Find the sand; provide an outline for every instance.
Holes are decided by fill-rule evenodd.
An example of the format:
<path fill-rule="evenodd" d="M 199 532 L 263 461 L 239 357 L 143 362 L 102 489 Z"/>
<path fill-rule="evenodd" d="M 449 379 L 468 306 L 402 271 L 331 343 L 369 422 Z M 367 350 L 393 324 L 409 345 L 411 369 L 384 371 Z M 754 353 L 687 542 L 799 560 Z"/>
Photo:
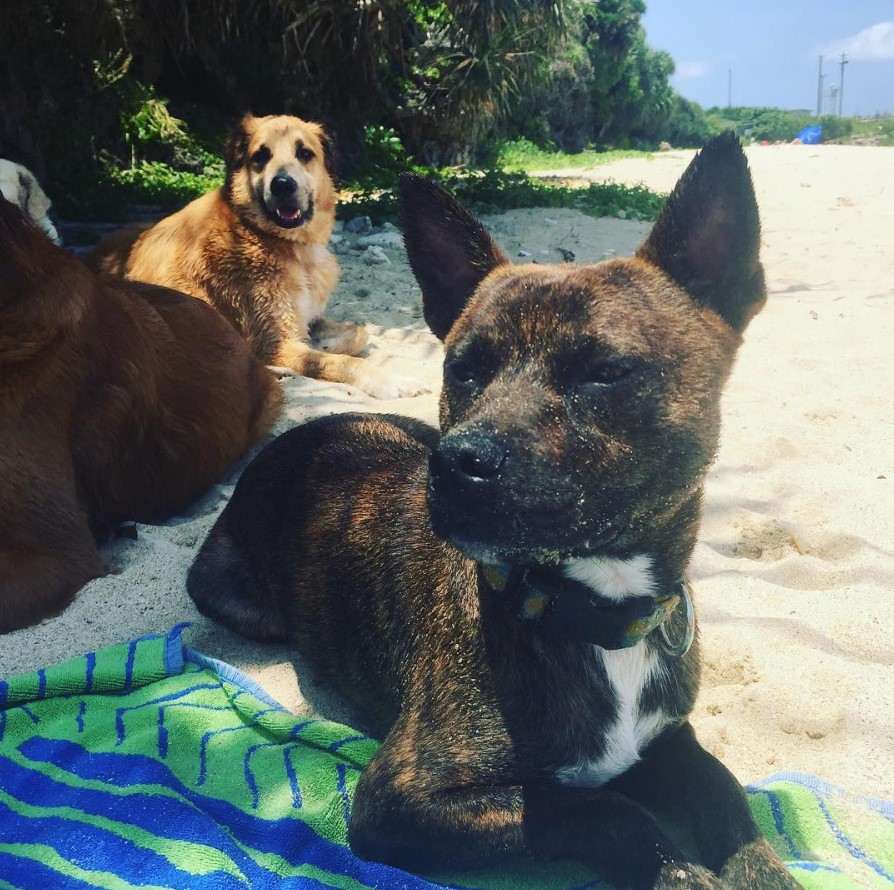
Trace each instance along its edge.
<path fill-rule="evenodd" d="M 724 401 L 724 432 L 720 454 L 708 481 L 703 529 L 691 566 L 705 657 L 703 686 L 693 718 L 700 739 L 746 783 L 786 769 L 810 772 L 860 794 L 894 799 L 894 495 L 894 375 L 891 370 L 894 335 L 894 148 L 785 145 L 748 149 L 763 222 L 762 254 L 769 285 L 769 304 L 750 326 Z M 240 467 L 192 508 L 163 526 L 139 525 L 137 541 L 119 540 L 105 550 L 117 573 L 90 583 L 62 616 L 0 638 L 0 677 L 35 669 L 87 651 L 190 621 L 189 645 L 243 668 L 287 707 L 304 713 L 313 705 L 338 719 L 344 713 L 324 690 L 299 687 L 300 666 L 286 647 L 252 645 L 198 615 L 183 586 L 187 567 L 234 486 Z M 341 257 L 342 279 L 330 305 L 330 316 L 367 322 L 373 335 L 369 360 L 428 381 L 432 394 L 382 403 L 341 385 L 284 376 L 286 404 L 275 433 L 313 416 L 347 410 L 397 411 L 435 422 L 442 351 L 421 318 L 420 297 L 400 248 L 385 248 L 388 265 L 366 266 L 357 250 Z M 621 219 L 593 220 L 576 212 L 530 209 L 484 218 L 510 257 L 524 251 L 540 262 L 558 262 L 562 248 L 584 263 L 632 253 L 650 225 Z M 563 171 L 567 176 L 638 183 L 668 192 L 693 154 L 675 151 L 588 170 Z"/>

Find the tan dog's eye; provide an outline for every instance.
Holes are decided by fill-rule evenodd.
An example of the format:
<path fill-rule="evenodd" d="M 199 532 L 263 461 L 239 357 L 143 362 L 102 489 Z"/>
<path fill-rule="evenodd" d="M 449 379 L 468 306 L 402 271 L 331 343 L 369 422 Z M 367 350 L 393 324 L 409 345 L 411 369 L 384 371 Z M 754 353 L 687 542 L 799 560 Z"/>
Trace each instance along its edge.
<path fill-rule="evenodd" d="M 271 152 L 266 146 L 262 146 L 252 154 L 250 159 L 253 167 L 259 171 L 264 167 L 271 157 Z"/>
<path fill-rule="evenodd" d="M 302 144 L 299 143 L 296 147 L 296 157 L 301 163 L 306 164 L 310 162 L 315 156 L 314 152 Z"/>

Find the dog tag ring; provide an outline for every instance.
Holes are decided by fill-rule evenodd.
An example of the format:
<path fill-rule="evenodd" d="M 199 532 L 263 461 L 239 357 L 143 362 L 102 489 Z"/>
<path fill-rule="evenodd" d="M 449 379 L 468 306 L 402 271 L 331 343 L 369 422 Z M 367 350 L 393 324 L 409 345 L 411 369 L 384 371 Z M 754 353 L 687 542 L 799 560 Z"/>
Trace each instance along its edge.
<path fill-rule="evenodd" d="M 687 653 L 694 639 L 695 629 L 695 621 L 694 610 L 686 579 L 681 579 L 676 586 L 675 592 L 679 595 L 683 605 L 685 625 L 680 639 L 675 642 L 671 639 L 668 629 L 669 619 L 659 626 L 660 644 L 664 651 L 673 656 L 681 657 Z"/>

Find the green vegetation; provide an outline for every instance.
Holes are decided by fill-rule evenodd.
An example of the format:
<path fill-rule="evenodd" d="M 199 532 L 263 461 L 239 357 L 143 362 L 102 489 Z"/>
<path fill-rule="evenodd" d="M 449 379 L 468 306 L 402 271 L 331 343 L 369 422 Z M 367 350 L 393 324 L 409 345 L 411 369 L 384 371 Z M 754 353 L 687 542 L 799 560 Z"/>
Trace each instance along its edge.
<path fill-rule="evenodd" d="M 582 188 L 546 183 L 524 174 L 490 170 L 478 176 L 468 176 L 446 182 L 460 199 L 474 208 L 482 211 L 518 207 L 560 207 L 576 209 L 595 217 L 616 216 L 622 211 L 630 219 L 655 219 L 666 198 L 640 186 L 629 187 L 613 183 L 592 183 Z"/>
<path fill-rule="evenodd" d="M 735 107 L 719 108 L 715 107 L 707 110 L 707 117 L 712 127 L 717 131 L 725 129 L 734 129 L 740 136 L 749 136 L 759 141 L 778 142 L 791 142 L 801 130 L 808 126 L 819 124 L 823 127 L 822 142 L 840 141 L 851 135 L 853 127 L 853 119 L 830 116 L 823 116 L 818 119 L 809 112 L 789 111 L 775 108 L 753 107 Z"/>
<path fill-rule="evenodd" d="M 853 130 L 850 142 L 857 144 L 894 146 L 894 118 L 866 118 L 866 119 L 853 119 Z"/>
<path fill-rule="evenodd" d="M 195 198 L 223 184 L 222 161 L 220 172 L 196 173 L 174 169 L 163 162 L 141 161 L 132 167 L 124 168 L 110 167 L 107 172 L 116 194 L 120 200 L 130 204 L 152 204 L 167 209 L 179 208 Z"/>
<path fill-rule="evenodd" d="M 789 141 L 814 118 L 810 114 L 762 108 L 704 109 L 676 94 L 668 83 L 675 66 L 669 54 L 649 48 L 641 22 L 645 0 L 310 0 L 252 0 L 215 0 L 210 11 L 206 0 L 33 0 L 7 6 L 0 34 L 0 156 L 23 162 L 37 173 L 63 217 L 119 219 L 132 202 L 176 206 L 222 181 L 221 155 L 224 132 L 248 108 L 257 114 L 291 113 L 322 122 L 336 143 L 338 168 L 350 191 L 371 201 L 390 189 L 397 169 L 419 169 L 475 192 L 475 200 L 503 207 L 514 201 L 585 203 L 592 212 L 628 209 L 645 215 L 648 203 L 590 190 L 586 196 L 541 192 L 558 186 L 517 177 L 526 170 L 595 165 L 666 143 L 693 148 L 728 126 L 759 139 Z M 822 118 L 824 140 L 891 144 L 891 124 Z M 455 171 L 472 168 L 487 171 L 483 176 Z"/>
<path fill-rule="evenodd" d="M 499 168 L 512 172 L 539 170 L 546 171 L 567 168 L 592 168 L 626 158 L 649 156 L 649 152 L 626 149 L 586 150 L 574 154 L 539 147 L 526 138 L 520 138 L 503 144 L 498 152 L 496 163 Z"/>
<path fill-rule="evenodd" d="M 654 219 L 666 198 L 639 186 L 629 187 L 611 183 L 592 183 L 584 188 L 548 183 L 523 173 L 514 173 L 492 169 L 481 172 L 460 172 L 445 170 L 431 176 L 443 187 L 455 195 L 467 206 L 479 213 L 526 207 L 547 207 L 575 209 L 595 217 L 616 216 L 621 212 L 629 219 Z M 339 205 L 339 216 L 344 218 L 365 214 L 378 221 L 397 218 L 397 204 L 393 181 L 389 186 L 373 191 L 362 191 L 348 195 Z"/>
<path fill-rule="evenodd" d="M 364 156 L 366 162 L 358 175 L 342 183 L 344 196 L 339 206 L 339 217 L 349 217 L 364 214 L 378 221 L 395 219 L 397 214 L 396 185 L 399 174 L 404 171 L 412 171 L 427 176 L 458 197 L 468 206 L 479 212 L 534 206 L 572 208 L 596 216 L 615 216 L 621 211 L 630 219 L 653 219 L 664 202 L 664 198 L 641 187 L 627 187 L 612 183 L 594 183 L 586 187 L 575 187 L 544 181 L 529 175 L 528 170 L 556 168 L 563 166 L 593 166 L 626 157 L 641 156 L 646 153 L 629 151 L 589 152 L 573 155 L 544 150 L 523 139 L 505 143 L 495 153 L 495 162 L 478 171 L 454 167 L 436 167 L 414 164 L 394 131 L 384 127 L 367 127 L 365 135 Z"/>
<path fill-rule="evenodd" d="M 708 129 L 697 106 L 686 107 L 668 83 L 675 64 L 667 53 L 649 48 L 640 20 L 646 8 L 642 0 L 581 0 L 569 4 L 566 36 L 560 52 L 543 61 L 529 100 L 516 108 L 511 118 L 512 128 L 540 147 L 554 146 L 574 154 L 592 145 L 645 149 L 654 148 L 674 131 L 677 145 L 696 145 Z"/>
<path fill-rule="evenodd" d="M 546 152 L 524 142 L 509 143 L 500 151 L 498 164 L 482 171 L 472 171 L 454 167 L 436 168 L 412 163 L 393 131 L 383 127 L 368 127 L 366 134 L 366 163 L 357 176 L 343 181 L 338 213 L 341 218 L 367 214 L 376 221 L 395 220 L 397 215 L 396 184 L 400 172 L 413 171 L 433 179 L 478 212 L 533 206 L 573 208 L 594 216 L 615 216 L 621 211 L 630 219 L 653 219 L 665 199 L 641 187 L 628 187 L 612 183 L 594 183 L 586 187 L 574 187 L 545 181 L 528 175 L 526 169 L 565 166 L 592 166 L 626 157 L 645 156 L 644 152 L 618 151 L 572 155 Z M 106 171 L 110 190 L 118 200 L 133 204 L 154 204 L 166 209 L 176 208 L 222 184 L 224 176 L 222 159 L 205 154 L 206 166 L 201 173 L 177 170 L 159 161 L 139 161 L 133 167 L 120 168 L 111 164 Z"/>
<path fill-rule="evenodd" d="M 11 5 L 0 33 L 0 93 L 5 100 L 0 119 L 0 155 L 23 161 L 40 176 L 61 214 L 75 218 L 117 215 L 129 200 L 177 203 L 218 180 L 221 140 L 230 123 L 247 108 L 258 114 L 287 112 L 323 122 L 337 144 L 341 174 L 372 190 L 383 167 L 420 165 L 429 169 L 460 165 L 498 170 L 497 154 L 504 141 L 526 135 L 539 146 L 572 147 L 560 120 L 541 115 L 528 119 L 529 108 L 550 109 L 549 96 L 579 96 L 578 104 L 557 102 L 557 113 L 582 123 L 580 149 L 590 144 L 647 147 L 676 101 L 667 81 L 674 64 L 668 55 L 648 49 L 640 22 L 644 0 L 375 0 L 254 0 L 249 15 L 242 0 L 215 0 L 211 15 L 204 0 L 37 0 Z"/>

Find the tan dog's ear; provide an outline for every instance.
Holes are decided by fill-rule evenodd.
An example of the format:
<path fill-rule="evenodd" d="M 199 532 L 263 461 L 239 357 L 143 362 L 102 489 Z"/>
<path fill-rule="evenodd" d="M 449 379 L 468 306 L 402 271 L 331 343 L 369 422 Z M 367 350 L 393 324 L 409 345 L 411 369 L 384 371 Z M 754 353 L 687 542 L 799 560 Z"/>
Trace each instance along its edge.
<path fill-rule="evenodd" d="M 318 133 L 318 137 L 323 148 L 323 160 L 326 171 L 332 179 L 333 183 L 337 185 L 338 180 L 336 154 L 335 144 L 333 139 L 321 126 Z"/>
<path fill-rule="evenodd" d="M 413 273 L 422 291 L 424 316 L 434 334 L 443 341 L 478 286 L 488 273 L 508 260 L 479 221 L 454 198 L 423 177 L 412 174 L 402 174 L 399 181 L 400 216 L 405 246 Z"/>
<path fill-rule="evenodd" d="M 742 331 L 766 300 L 764 273 L 759 259 L 760 231 L 759 215 L 746 158 L 735 133 L 730 131 L 711 139 L 692 161 L 675 187 L 648 238 L 635 255 L 656 265 L 688 292 L 696 303 L 714 310 L 736 331 Z"/>
<path fill-rule="evenodd" d="M 322 124 L 314 122 L 306 122 L 305 124 L 320 143 L 323 151 L 323 155 L 322 160 L 326 171 L 333 181 L 333 184 L 337 185 L 336 147 L 333 139 Z"/>
<path fill-rule="evenodd" d="M 250 113 L 246 113 L 239 122 L 233 125 L 225 141 L 224 150 L 225 167 L 228 175 L 237 171 L 244 166 L 248 149 L 250 123 L 256 118 Z"/>

